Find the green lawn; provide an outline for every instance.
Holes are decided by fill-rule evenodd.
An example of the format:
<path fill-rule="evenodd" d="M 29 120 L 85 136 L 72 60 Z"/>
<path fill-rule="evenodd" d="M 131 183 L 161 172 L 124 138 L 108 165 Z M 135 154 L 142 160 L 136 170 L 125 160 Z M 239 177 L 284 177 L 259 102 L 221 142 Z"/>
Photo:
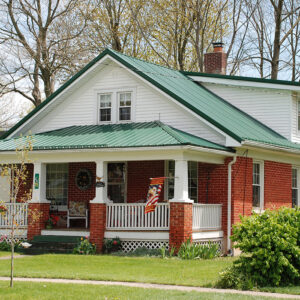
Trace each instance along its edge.
<path fill-rule="evenodd" d="M 0 281 L 0 300 L 36 300 L 34 299 L 42 300 L 55 299 L 59 300 L 64 299 L 80 300 L 85 299 L 121 300 L 149 300 L 220 300 L 261 300 L 274 299 L 271 297 L 262 297 L 227 294 L 207 293 L 172 291 L 153 289 L 133 288 L 117 286 L 103 286 L 68 284 L 38 283 L 15 282 L 14 289 L 9 288 L 9 282 Z"/>
<path fill-rule="evenodd" d="M 212 260 L 196 260 L 190 261 L 186 260 L 139 257 L 122 257 L 106 255 L 86 256 L 49 254 L 15 259 L 15 276 L 20 277 L 35 277 L 58 278 L 97 280 L 122 281 L 131 281 L 151 283 L 172 284 L 194 286 L 213 287 L 218 278 L 218 273 L 225 268 L 232 264 L 234 258 L 219 258 Z M 261 290 L 273 292 L 296 294 L 300 295 L 300 287 L 273 288 L 266 288 Z M 0 276 L 9 276 L 10 260 L 0 260 Z"/>
<path fill-rule="evenodd" d="M 54 255 L 49 254 L 23 258 L 15 260 L 15 275 L 21 277 L 36 277 L 59 278 L 82 279 L 107 280 L 120 281 L 132 281 L 152 283 L 173 284 L 196 286 L 213 286 L 218 277 L 218 273 L 232 263 L 233 258 L 219 258 L 212 260 L 207 260 L 187 261 L 176 259 L 146 258 L 144 257 L 120 257 L 105 255 L 90 256 L 68 255 Z M 0 263 L 0 276 L 9 276 L 9 261 L 3 260 Z"/>

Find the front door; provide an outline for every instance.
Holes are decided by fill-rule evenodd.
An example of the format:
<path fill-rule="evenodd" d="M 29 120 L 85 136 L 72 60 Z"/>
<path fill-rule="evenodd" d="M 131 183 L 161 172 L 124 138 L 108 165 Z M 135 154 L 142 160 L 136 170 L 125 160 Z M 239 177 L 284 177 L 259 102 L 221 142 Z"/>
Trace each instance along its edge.
<path fill-rule="evenodd" d="M 107 189 L 108 195 L 108 199 L 114 202 L 115 203 L 125 203 L 126 201 L 126 164 L 124 163 L 108 163 L 108 184 Z"/>

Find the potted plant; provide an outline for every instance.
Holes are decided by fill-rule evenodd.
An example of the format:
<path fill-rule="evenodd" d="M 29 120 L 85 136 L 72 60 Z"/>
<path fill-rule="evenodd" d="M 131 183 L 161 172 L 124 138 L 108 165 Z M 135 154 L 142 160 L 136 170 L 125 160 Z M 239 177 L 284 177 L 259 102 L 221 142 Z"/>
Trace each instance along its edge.
<path fill-rule="evenodd" d="M 2 204 L 0 204 L 0 213 L 6 213 L 7 209 L 6 206 L 5 206 Z"/>
<path fill-rule="evenodd" d="M 52 229 L 57 223 L 59 219 L 59 216 L 54 215 L 50 215 L 49 219 L 46 222 L 46 229 Z"/>

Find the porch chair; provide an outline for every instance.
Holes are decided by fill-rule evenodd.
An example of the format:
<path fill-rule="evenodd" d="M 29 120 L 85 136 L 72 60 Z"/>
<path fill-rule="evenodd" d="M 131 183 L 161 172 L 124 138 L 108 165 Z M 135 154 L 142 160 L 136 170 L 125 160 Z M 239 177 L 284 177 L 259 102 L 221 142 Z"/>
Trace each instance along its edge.
<path fill-rule="evenodd" d="M 69 208 L 67 211 L 67 228 L 71 227 L 70 226 L 70 220 L 73 219 L 85 219 L 85 227 L 88 228 L 88 210 L 86 207 L 86 203 L 82 202 L 78 202 L 70 201 L 69 204 Z"/>

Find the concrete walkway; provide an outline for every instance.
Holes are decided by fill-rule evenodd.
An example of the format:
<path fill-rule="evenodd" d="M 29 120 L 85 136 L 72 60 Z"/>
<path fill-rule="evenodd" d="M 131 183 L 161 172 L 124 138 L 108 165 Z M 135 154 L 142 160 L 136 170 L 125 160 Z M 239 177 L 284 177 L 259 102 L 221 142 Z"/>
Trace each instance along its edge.
<path fill-rule="evenodd" d="M 14 278 L 15 281 L 28 282 L 53 283 L 76 284 L 106 285 L 115 286 L 135 287 L 142 288 L 160 289 L 165 290 L 175 290 L 189 292 L 191 291 L 202 292 L 226 294 L 237 294 L 253 296 L 262 296 L 283 299 L 300 299 L 300 296 L 294 295 L 283 294 L 275 293 L 259 292 L 249 291 L 245 291 L 226 289 L 219 289 L 209 288 L 195 287 L 172 285 L 155 284 L 132 282 L 104 281 L 92 280 L 84 280 L 62 279 L 40 278 L 18 278 Z M 11 279 L 8 277 L 0 277 L 0 281 L 8 281 Z"/>
<path fill-rule="evenodd" d="M 14 258 L 18 258 L 31 257 L 31 255 L 18 255 L 18 254 L 14 256 Z M 2 256 L 1 258 L 0 256 L 0 260 L 6 260 L 11 259 L 11 256 Z"/>

